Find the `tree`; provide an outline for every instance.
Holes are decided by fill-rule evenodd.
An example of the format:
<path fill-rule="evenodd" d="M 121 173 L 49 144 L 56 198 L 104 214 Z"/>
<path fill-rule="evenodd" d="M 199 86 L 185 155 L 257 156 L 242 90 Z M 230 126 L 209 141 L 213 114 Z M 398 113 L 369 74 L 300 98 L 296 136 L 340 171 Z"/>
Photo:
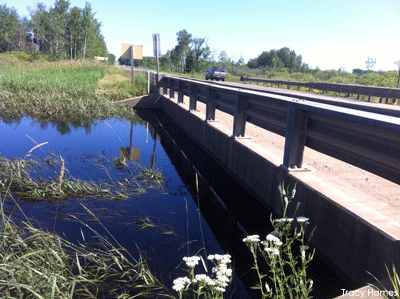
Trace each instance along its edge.
<path fill-rule="evenodd" d="M 116 56 L 114 54 L 110 53 L 108 55 L 108 62 L 110 65 L 114 65 L 116 61 Z"/>
<path fill-rule="evenodd" d="M 101 34 L 101 23 L 94 18 L 95 13 L 92 10 L 90 3 L 86 2 L 85 8 L 81 9 L 77 7 L 69 8 L 70 4 L 68 0 L 56 0 L 54 6 L 47 10 L 45 6 L 41 3 L 37 4 L 36 9 L 29 9 L 31 18 L 27 35 L 32 43 L 43 54 L 47 54 L 54 55 L 58 57 L 68 57 L 72 59 L 100 56 L 107 56 L 107 50 L 104 38 Z"/>
<path fill-rule="evenodd" d="M 7 8 L 6 5 L 0 5 L 0 52 L 11 51 L 18 50 L 19 38 L 19 16 L 14 8 Z"/>
<path fill-rule="evenodd" d="M 291 51 L 287 46 L 278 50 L 274 50 L 266 51 L 262 52 L 257 58 L 250 59 L 247 65 L 250 68 L 258 68 L 260 67 L 272 69 L 278 69 L 287 68 L 288 70 L 298 72 L 304 70 L 304 71 L 308 70 L 308 65 L 302 63 L 302 55 L 296 55 L 294 50 Z"/>

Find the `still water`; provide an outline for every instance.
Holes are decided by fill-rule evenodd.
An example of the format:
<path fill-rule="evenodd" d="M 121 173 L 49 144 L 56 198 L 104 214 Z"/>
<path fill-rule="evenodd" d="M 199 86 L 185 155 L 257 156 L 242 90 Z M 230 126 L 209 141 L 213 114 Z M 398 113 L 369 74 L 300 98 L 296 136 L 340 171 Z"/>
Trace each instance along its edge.
<path fill-rule="evenodd" d="M 142 111 L 134 120 L 111 119 L 76 125 L 65 123 L 42 123 L 27 117 L 8 124 L 0 121 L 0 152 L 3 157 L 23 158 L 37 143 L 49 142 L 32 152 L 29 158 L 38 159 L 52 155 L 64 158 L 68 176 L 84 180 L 105 181 L 111 178 L 122 179 L 129 169 L 119 170 L 110 162 L 117 158 L 127 157 L 125 153 L 129 149 L 129 167 L 136 168 L 141 165 L 162 172 L 164 178 L 161 188 L 147 190 L 144 195 L 133 195 L 126 199 L 114 200 L 76 198 L 56 203 L 43 201 L 32 203 L 22 202 L 21 206 L 28 217 L 37 220 L 40 225 L 50 230 L 54 227 L 57 232 L 73 242 L 82 241 L 81 232 L 90 236 L 90 231 L 69 217 L 74 214 L 100 232 L 107 234 L 82 208 L 81 203 L 91 210 L 119 243 L 133 254 L 139 250 L 146 252 L 150 268 L 168 285 L 183 272 L 176 269 L 183 257 L 197 253 L 218 254 L 230 253 L 233 257 L 235 268 L 235 289 L 231 291 L 233 298 L 249 298 L 248 293 L 255 294 L 250 288 L 255 282 L 250 270 L 251 256 L 241 241 L 246 232 L 265 235 L 271 230 L 268 212 L 209 158 L 200 148 L 189 139 L 163 114 Z M 321 263 L 314 267 L 314 284 L 316 291 L 313 298 L 331 298 L 343 288 L 350 289 L 351 285 L 325 268 L 320 272 Z M 153 226 L 144 228 L 141 224 L 149 219 Z M 56 176 L 59 170 L 55 170 L 47 174 Z"/>

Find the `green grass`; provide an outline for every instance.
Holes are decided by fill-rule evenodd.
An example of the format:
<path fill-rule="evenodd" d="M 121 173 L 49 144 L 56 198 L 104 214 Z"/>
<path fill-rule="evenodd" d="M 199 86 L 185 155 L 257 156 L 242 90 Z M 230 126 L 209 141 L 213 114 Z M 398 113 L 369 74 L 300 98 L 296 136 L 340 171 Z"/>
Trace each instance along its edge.
<path fill-rule="evenodd" d="M 37 118 L 41 120 L 56 121 L 67 120 L 71 122 L 82 122 L 97 119 L 103 119 L 115 116 L 132 116 L 131 110 L 118 105 L 114 105 L 113 101 L 145 94 L 147 89 L 147 78 L 141 74 L 135 75 L 135 88 L 130 87 L 130 76 L 115 67 L 107 67 L 97 62 L 91 61 L 32 62 L 15 60 L 9 55 L 0 54 L 0 117 L 4 120 L 12 120 L 25 116 Z"/>
<path fill-rule="evenodd" d="M 54 156 L 38 161 L 26 159 L 33 150 L 46 143 L 34 147 L 21 159 L 10 160 L 0 156 L 0 298 L 158 298 L 173 298 L 168 290 L 150 271 L 144 256 L 139 250 L 138 258 L 134 258 L 130 253 L 126 251 L 101 223 L 93 212 L 81 203 L 82 208 L 106 231 L 107 235 L 101 235 L 82 220 L 82 216 L 68 215 L 73 219 L 89 230 L 97 241 L 87 240 L 81 229 L 82 242 L 70 242 L 55 234 L 34 225 L 32 221 L 25 216 L 17 201 L 21 199 L 59 201 L 69 197 L 101 195 L 102 199 L 109 199 L 110 195 L 126 192 L 132 194 L 129 188 L 144 190 L 153 183 L 158 187 L 163 176 L 158 172 L 147 169 L 137 168 L 136 180 L 125 179 L 100 186 L 93 183 L 66 178 L 63 159 L 60 164 Z M 59 167 L 59 175 L 54 178 L 34 180 L 30 169 L 35 166 L 46 167 Z M 22 219 L 17 221 L 13 214 L 5 213 L 5 201 L 21 211 Z M 112 185 L 117 186 L 117 190 L 106 189 Z M 113 159 L 108 164 L 116 166 Z"/>
<path fill-rule="evenodd" d="M 84 234 L 82 233 L 83 242 L 76 244 L 69 242 L 57 235 L 35 226 L 27 219 L 16 223 L 11 215 L 6 215 L 3 208 L 3 202 L 0 198 L 0 290 L 1 298 L 123 298 L 173 298 L 168 290 L 150 271 L 143 254 L 139 253 L 139 258 L 135 259 L 110 236 L 106 237 L 101 235 L 76 217 L 73 217 L 84 226 L 90 229 L 96 237 L 97 244 L 86 243 Z M 95 215 L 83 206 L 88 213 L 98 221 Z"/>

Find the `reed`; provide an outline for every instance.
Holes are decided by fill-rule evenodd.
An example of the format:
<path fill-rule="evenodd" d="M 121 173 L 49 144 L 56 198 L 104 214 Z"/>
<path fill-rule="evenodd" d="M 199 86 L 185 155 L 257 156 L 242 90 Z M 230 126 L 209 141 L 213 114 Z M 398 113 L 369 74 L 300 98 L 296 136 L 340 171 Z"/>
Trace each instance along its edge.
<path fill-rule="evenodd" d="M 27 218 L 19 223 L 14 222 L 12 215 L 6 215 L 3 208 L 3 201 L 1 201 L 0 210 L 1 221 L 0 226 L 0 292 L 3 298 L 118 298 L 173 298 L 168 290 L 150 271 L 143 254 L 139 252 L 139 258 L 134 258 L 123 248 L 110 242 L 108 238 L 101 235 L 84 223 L 81 223 L 92 230 L 98 241 L 94 245 L 85 242 L 77 244 L 69 242 L 57 235 L 33 226 Z M 82 235 L 84 241 L 86 236 Z"/>
<path fill-rule="evenodd" d="M 143 74 L 136 75 L 136 84 L 134 89 L 126 83 L 131 81 L 123 71 L 112 67 L 108 69 L 104 65 L 94 62 L 85 61 L 61 62 L 54 63 L 46 62 L 38 62 L 34 63 L 10 60 L 8 56 L 0 54 L 0 117 L 4 119 L 13 119 L 27 116 L 52 121 L 66 120 L 71 121 L 83 121 L 109 118 L 115 116 L 123 116 L 132 115 L 132 111 L 119 105 L 114 105 L 112 101 L 145 94 L 147 87 L 147 80 Z"/>
<path fill-rule="evenodd" d="M 16 201 L 14 186 L 18 180 L 25 181 L 31 180 L 29 170 L 32 165 L 38 165 L 39 161 L 11 160 L 0 157 L 0 179 L 2 191 L 0 201 L 0 290 L 1 298 L 129 298 L 173 298 L 169 291 L 150 271 L 143 253 L 139 251 L 138 258 L 135 258 L 125 250 L 101 223 L 94 213 L 89 210 L 85 205 L 81 204 L 85 211 L 98 222 L 109 235 L 102 235 L 92 228 L 79 217 L 71 215 L 80 224 L 90 230 L 97 242 L 91 243 L 86 242 L 86 236 L 82 233 L 83 242 L 75 243 L 70 242 L 55 234 L 34 226 L 30 220 L 26 217 Z M 59 176 L 54 179 L 54 185 L 49 195 L 56 194 L 64 189 L 70 182 L 64 180 L 66 170 L 62 162 Z M 14 205 L 22 212 L 23 220 L 17 223 L 13 214 L 6 214 L 4 207 L 6 199 L 13 201 Z M 44 144 L 40 144 L 29 151 L 27 157 L 35 149 Z M 37 182 L 35 189 L 43 190 Z M 6 172 L 10 177 L 3 178 Z M 95 188 L 91 185 L 85 189 Z M 16 184 L 22 189 L 21 183 Z"/>
<path fill-rule="evenodd" d="M 132 165 L 124 164 L 126 168 L 120 168 L 116 161 L 120 158 L 108 159 L 97 159 L 97 164 L 102 163 L 102 169 L 110 174 L 110 167 L 114 167 L 121 172 L 123 176 L 117 180 L 108 174 L 109 180 L 96 182 L 92 180 L 86 181 L 75 178 L 71 176 L 65 166 L 63 158 L 51 155 L 44 158 L 35 160 L 27 158 L 33 150 L 48 143 L 47 142 L 34 146 L 23 158 L 17 159 L 11 159 L 4 157 L 0 154 L 0 193 L 6 197 L 11 195 L 16 196 L 21 200 L 28 201 L 52 201 L 65 200 L 78 197 L 87 198 L 91 198 L 96 197 L 104 199 L 126 199 L 133 195 L 138 195 L 146 193 L 150 189 L 157 189 L 161 190 L 164 177 L 161 172 L 138 164 Z M 36 167 L 43 171 L 48 168 L 54 169 L 58 176 L 44 178 L 37 172 Z M 53 168 L 61 164 L 59 171 Z"/>

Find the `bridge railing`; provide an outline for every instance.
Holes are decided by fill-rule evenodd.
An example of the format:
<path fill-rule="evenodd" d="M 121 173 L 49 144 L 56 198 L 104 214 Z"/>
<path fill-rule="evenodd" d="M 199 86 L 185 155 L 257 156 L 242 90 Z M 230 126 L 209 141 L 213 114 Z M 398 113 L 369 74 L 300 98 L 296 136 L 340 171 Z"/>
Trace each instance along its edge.
<path fill-rule="evenodd" d="M 283 85 L 290 89 L 291 86 L 296 86 L 298 91 L 302 87 L 306 87 L 311 91 L 314 89 L 323 91 L 324 94 L 327 91 L 335 92 L 340 93 L 345 93 L 349 98 L 352 94 L 357 95 L 357 100 L 363 95 L 368 96 L 368 101 L 371 101 L 371 97 L 379 97 L 379 102 L 382 103 L 383 102 L 390 103 L 390 98 L 392 104 L 397 104 L 400 97 L 400 89 L 398 88 L 379 87 L 375 86 L 369 86 L 350 84 L 331 83 L 325 82 L 303 82 L 295 81 L 277 80 L 258 78 L 245 77 L 241 76 L 241 81 L 255 82 L 260 83 L 275 85 L 279 88 Z"/>
<path fill-rule="evenodd" d="M 303 168 L 303 155 L 305 146 L 359 167 L 392 181 L 400 184 L 400 118 L 315 102 L 261 92 L 246 90 L 170 76 L 163 76 L 161 83 L 164 95 L 168 95 L 172 99 L 177 95 L 177 103 L 184 103 L 184 96 L 189 97 L 189 111 L 196 110 L 198 100 L 206 105 L 205 121 L 215 120 L 215 113 L 217 109 L 233 116 L 232 138 L 245 137 L 246 123 L 251 123 L 285 137 L 285 146 L 282 167 L 290 171 Z"/>

